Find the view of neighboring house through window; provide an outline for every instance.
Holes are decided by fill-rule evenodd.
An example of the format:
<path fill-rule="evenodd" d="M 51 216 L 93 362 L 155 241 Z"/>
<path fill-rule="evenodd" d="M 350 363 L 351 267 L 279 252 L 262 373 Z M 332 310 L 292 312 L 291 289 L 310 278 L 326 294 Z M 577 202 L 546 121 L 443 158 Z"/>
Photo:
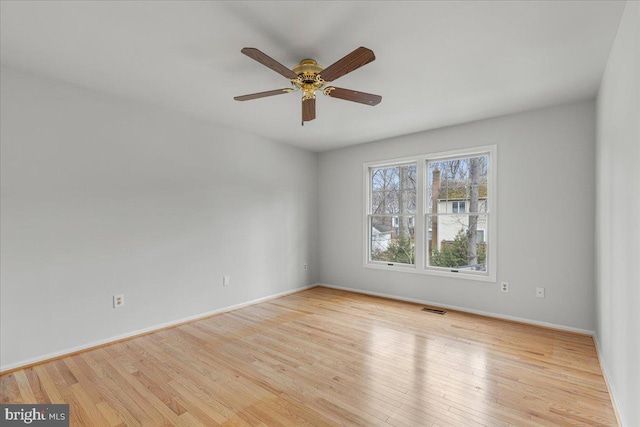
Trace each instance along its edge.
<path fill-rule="evenodd" d="M 369 249 L 370 261 L 392 264 L 415 265 L 415 226 L 416 204 L 416 163 L 410 163 L 374 168 L 370 169 L 369 178 L 369 205 L 368 222 L 370 242 Z"/>
<path fill-rule="evenodd" d="M 428 179 L 429 185 L 428 208 L 426 218 L 428 234 L 427 266 L 434 268 L 445 268 L 449 270 L 486 271 L 487 253 L 487 243 L 485 239 L 485 231 L 488 226 L 488 214 L 486 209 L 488 190 L 489 155 L 481 155 L 470 157 L 459 157 L 432 161 L 428 161 Z"/>
<path fill-rule="evenodd" d="M 495 257 L 495 214 L 492 210 L 495 205 L 495 145 L 475 148 L 423 155 L 383 162 L 368 163 L 364 165 L 366 207 L 366 244 L 365 267 L 388 269 L 396 269 L 400 267 L 415 267 L 403 270 L 417 273 L 470 278 L 485 281 L 495 281 L 496 262 Z"/>

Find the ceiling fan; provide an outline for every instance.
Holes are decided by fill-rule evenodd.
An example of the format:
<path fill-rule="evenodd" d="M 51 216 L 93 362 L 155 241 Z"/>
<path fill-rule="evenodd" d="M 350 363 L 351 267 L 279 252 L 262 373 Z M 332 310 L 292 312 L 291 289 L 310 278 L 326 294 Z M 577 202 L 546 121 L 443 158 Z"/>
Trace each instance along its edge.
<path fill-rule="evenodd" d="M 333 64 L 326 68 L 321 67 L 314 59 L 305 59 L 292 69 L 286 67 L 256 48 L 245 47 L 240 52 L 287 78 L 291 81 L 293 88 L 285 88 L 233 97 L 238 101 L 244 101 L 288 93 L 299 90 L 303 91 L 302 104 L 302 126 L 305 121 L 310 121 L 316 119 L 316 99 L 315 92 L 320 90 L 326 95 L 331 97 L 355 102 L 373 106 L 378 104 L 382 101 L 382 96 L 331 86 L 327 86 L 327 82 L 331 82 L 375 60 L 375 55 L 370 49 L 363 47 L 358 48 Z"/>

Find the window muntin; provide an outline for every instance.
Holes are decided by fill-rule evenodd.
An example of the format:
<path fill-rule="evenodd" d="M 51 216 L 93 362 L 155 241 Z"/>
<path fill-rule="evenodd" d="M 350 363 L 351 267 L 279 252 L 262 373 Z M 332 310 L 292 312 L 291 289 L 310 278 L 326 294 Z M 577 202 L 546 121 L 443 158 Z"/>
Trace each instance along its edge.
<path fill-rule="evenodd" d="M 368 252 L 368 261 L 384 263 L 392 265 L 397 264 L 415 265 L 415 226 L 417 181 L 416 172 L 416 163 L 410 163 L 379 167 L 369 168 L 369 180 L 368 233 L 369 237 Z"/>

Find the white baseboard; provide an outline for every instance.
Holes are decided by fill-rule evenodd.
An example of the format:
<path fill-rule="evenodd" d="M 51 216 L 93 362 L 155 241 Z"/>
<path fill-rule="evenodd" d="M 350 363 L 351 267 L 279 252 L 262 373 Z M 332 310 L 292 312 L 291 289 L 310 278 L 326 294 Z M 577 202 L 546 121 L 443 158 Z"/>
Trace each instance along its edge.
<path fill-rule="evenodd" d="M 505 315 L 477 310 L 425 300 L 404 297 L 390 294 L 381 293 L 346 287 L 319 283 L 316 285 L 319 286 L 348 291 L 363 294 L 410 302 L 444 308 L 472 314 L 524 323 L 543 327 L 577 333 L 585 335 L 594 336 L 594 331 L 539 321 L 512 316 Z"/>
<path fill-rule="evenodd" d="M 7 365 L 0 366 L 0 374 L 43 362 L 79 352 L 85 351 L 119 341 L 132 338 L 152 332 L 195 321 L 226 312 L 267 301 L 315 287 L 318 286 L 314 284 L 286 291 L 242 303 L 191 316 L 123 334 L 62 350 Z"/>
<path fill-rule="evenodd" d="M 594 340 L 597 354 L 602 373 L 610 396 L 619 427 L 623 427 L 629 425 L 624 422 L 623 414 L 617 404 L 616 394 L 614 386 L 610 379 L 611 378 L 610 371 L 607 366 L 602 356 L 601 346 L 597 334 L 594 334 Z"/>

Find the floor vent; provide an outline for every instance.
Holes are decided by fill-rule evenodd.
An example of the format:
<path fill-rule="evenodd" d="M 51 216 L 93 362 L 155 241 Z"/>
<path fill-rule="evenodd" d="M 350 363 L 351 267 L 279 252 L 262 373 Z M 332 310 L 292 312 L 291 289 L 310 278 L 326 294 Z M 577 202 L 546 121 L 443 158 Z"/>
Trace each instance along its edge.
<path fill-rule="evenodd" d="M 420 310 L 423 311 L 432 313 L 442 315 L 446 314 L 446 311 L 437 309 L 429 308 L 425 307 Z"/>

